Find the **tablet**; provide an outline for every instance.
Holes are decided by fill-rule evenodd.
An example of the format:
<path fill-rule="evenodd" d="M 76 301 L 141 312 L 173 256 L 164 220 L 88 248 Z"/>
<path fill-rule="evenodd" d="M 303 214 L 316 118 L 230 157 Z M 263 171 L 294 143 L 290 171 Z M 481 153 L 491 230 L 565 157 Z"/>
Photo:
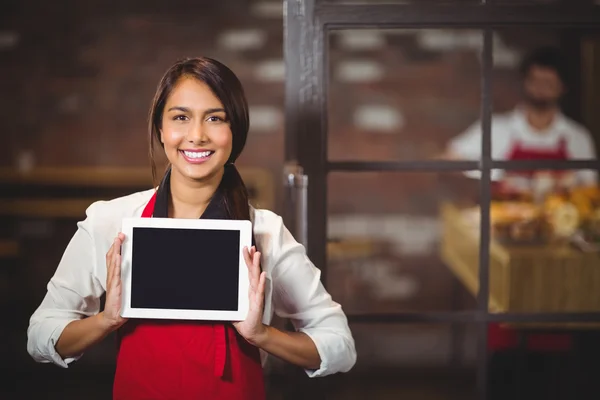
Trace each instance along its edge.
<path fill-rule="evenodd" d="M 125 218 L 122 227 L 125 238 L 122 248 L 121 274 L 122 280 L 122 316 L 126 318 L 193 320 L 239 321 L 245 320 L 249 307 L 248 293 L 249 287 L 248 269 L 243 256 L 243 248 L 252 246 L 251 221 L 233 220 L 155 218 Z"/>

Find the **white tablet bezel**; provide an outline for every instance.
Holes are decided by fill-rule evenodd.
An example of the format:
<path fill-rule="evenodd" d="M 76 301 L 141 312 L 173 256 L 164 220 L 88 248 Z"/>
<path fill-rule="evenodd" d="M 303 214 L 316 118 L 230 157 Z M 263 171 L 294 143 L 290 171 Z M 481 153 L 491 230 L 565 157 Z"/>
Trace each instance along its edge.
<path fill-rule="evenodd" d="M 242 321 L 246 318 L 249 307 L 249 282 L 248 269 L 243 256 L 243 247 L 251 248 L 252 242 L 252 225 L 250 221 L 244 220 L 185 219 L 165 218 L 124 218 L 122 222 L 122 232 L 126 235 L 122 248 L 121 266 L 122 292 L 122 302 L 121 317 L 128 318 L 165 319 L 186 320 Z M 131 308 L 131 273 L 133 228 L 142 227 L 173 229 L 197 229 L 220 230 L 234 230 L 240 232 L 239 261 L 238 311 L 198 310 Z"/>

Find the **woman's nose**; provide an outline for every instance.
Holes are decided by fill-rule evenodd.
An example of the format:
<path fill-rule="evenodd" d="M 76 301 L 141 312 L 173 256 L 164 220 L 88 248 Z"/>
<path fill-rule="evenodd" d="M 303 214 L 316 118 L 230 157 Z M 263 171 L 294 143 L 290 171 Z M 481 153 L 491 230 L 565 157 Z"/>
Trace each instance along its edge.
<path fill-rule="evenodd" d="M 187 140 L 192 143 L 204 143 L 208 141 L 208 137 L 205 132 L 202 126 L 203 125 L 199 123 L 192 126 L 191 126 L 189 132 L 188 130 Z"/>

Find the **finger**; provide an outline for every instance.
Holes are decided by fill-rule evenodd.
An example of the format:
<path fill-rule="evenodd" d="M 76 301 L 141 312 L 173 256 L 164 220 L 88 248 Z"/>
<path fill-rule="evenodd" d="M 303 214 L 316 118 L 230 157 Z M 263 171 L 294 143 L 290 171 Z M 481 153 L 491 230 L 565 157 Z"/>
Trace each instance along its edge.
<path fill-rule="evenodd" d="M 256 299 L 256 303 L 260 310 L 262 308 L 264 301 L 264 297 L 266 282 L 266 273 L 262 272 L 260 275 L 257 293 Z"/>
<path fill-rule="evenodd" d="M 115 267 L 115 275 L 116 275 L 114 279 L 114 299 L 118 306 L 119 311 L 121 307 L 122 283 L 120 273 L 121 275 L 120 261 L 120 257 L 119 257 L 117 265 Z M 120 316 L 120 312 L 118 312 L 117 315 L 118 319 Z"/>
<path fill-rule="evenodd" d="M 252 270 L 253 266 L 253 262 L 250 258 L 246 258 L 246 264 L 248 269 L 247 274 L 248 272 L 248 280 L 250 288 L 250 289 L 248 294 L 251 299 L 257 288 L 257 283 L 253 276 Z"/>
<path fill-rule="evenodd" d="M 260 265 L 258 260 L 260 260 L 260 254 L 258 252 L 254 254 L 252 262 L 248 266 L 248 273 L 251 289 L 250 295 L 255 295 L 258 289 L 260 269 Z"/>
<path fill-rule="evenodd" d="M 120 241 L 118 235 L 113 241 L 113 242 L 107 253 L 106 257 L 107 261 L 107 266 L 110 265 L 112 258 L 113 260 L 114 254 L 117 250 L 117 249 L 120 245 Z"/>
<path fill-rule="evenodd" d="M 110 262 L 110 266 L 107 275 L 107 293 L 112 293 L 115 279 L 114 280 L 115 275 L 114 258 L 112 258 Z"/>
<path fill-rule="evenodd" d="M 114 274 L 113 279 L 118 280 L 116 281 L 120 282 L 121 262 L 121 255 L 119 254 L 118 253 L 115 257 L 115 263 L 113 269 L 114 267 Z"/>
<path fill-rule="evenodd" d="M 250 290 L 249 294 L 250 298 L 256 293 L 258 285 L 258 281 L 255 277 L 254 273 L 253 272 L 254 266 L 253 262 L 249 262 L 248 264 L 247 262 L 248 270 L 248 277 L 250 286 Z"/>
<path fill-rule="evenodd" d="M 124 242 L 125 236 L 123 233 L 119 233 L 116 239 L 115 243 L 115 247 L 114 252 L 121 254 L 123 242 Z"/>
<path fill-rule="evenodd" d="M 107 295 L 112 290 L 114 279 L 114 269 L 115 268 L 111 269 L 110 275 L 107 278 L 107 283 L 106 287 Z"/>
<path fill-rule="evenodd" d="M 113 279 L 114 273 L 114 249 L 116 241 L 116 238 L 111 247 L 107 253 L 107 290 L 111 287 L 111 283 Z"/>
<path fill-rule="evenodd" d="M 244 247 L 243 252 L 244 259 L 248 268 L 252 265 L 252 259 L 250 255 L 249 251 L 247 247 Z"/>
<path fill-rule="evenodd" d="M 258 282 L 258 281 L 260 277 L 260 259 L 261 253 L 257 251 L 254 255 L 253 260 L 253 266 L 252 270 L 254 279 Z"/>
<path fill-rule="evenodd" d="M 120 261 L 119 263 L 120 256 L 117 255 L 116 259 L 115 260 L 114 271 L 111 284 L 111 288 L 114 292 L 113 293 L 117 296 L 119 296 L 120 290 L 120 286 L 121 282 L 120 277 Z"/>
<path fill-rule="evenodd" d="M 118 262 L 118 261 L 120 257 L 120 253 L 117 250 L 113 251 L 112 268 L 112 277 L 113 281 L 114 281 L 117 275 L 117 265 L 121 265 Z M 115 246 L 118 247 L 120 242 L 118 238 L 116 239 L 115 240 Z"/>
<path fill-rule="evenodd" d="M 111 260 L 109 266 L 107 269 L 107 276 L 106 291 L 108 292 L 110 289 L 112 284 L 113 278 L 113 270 L 112 266 L 110 266 L 111 263 L 112 265 L 112 260 Z"/>
<path fill-rule="evenodd" d="M 114 245 L 115 241 L 114 240 L 106 255 L 106 263 L 107 267 L 109 266 L 112 259 L 112 254 L 114 249 Z"/>

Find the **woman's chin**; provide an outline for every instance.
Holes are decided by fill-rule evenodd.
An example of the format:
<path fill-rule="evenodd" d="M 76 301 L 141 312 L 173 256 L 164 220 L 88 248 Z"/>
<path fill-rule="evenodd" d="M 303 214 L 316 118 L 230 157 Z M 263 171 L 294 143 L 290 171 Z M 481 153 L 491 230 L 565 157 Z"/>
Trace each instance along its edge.
<path fill-rule="evenodd" d="M 219 169 L 211 168 L 205 168 L 208 166 L 194 165 L 187 165 L 182 168 L 176 168 L 178 171 L 180 176 L 186 179 L 199 182 L 203 182 L 215 179 L 218 175 L 220 180 Z"/>

